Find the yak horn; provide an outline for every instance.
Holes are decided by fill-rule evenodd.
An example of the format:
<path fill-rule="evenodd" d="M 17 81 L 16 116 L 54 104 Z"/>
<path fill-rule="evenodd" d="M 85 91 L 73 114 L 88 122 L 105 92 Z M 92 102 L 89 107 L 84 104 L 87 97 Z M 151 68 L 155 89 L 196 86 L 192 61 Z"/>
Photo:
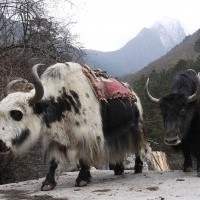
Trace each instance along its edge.
<path fill-rule="evenodd" d="M 35 93 L 34 96 L 29 99 L 29 104 L 33 104 L 39 101 L 43 98 L 44 93 L 44 89 L 38 74 L 37 69 L 40 66 L 45 64 L 37 64 L 35 65 L 34 65 L 32 69 L 33 83 L 35 89 Z"/>
<path fill-rule="evenodd" d="M 148 99 L 154 103 L 159 103 L 159 99 L 156 98 L 152 96 L 149 92 L 149 87 L 148 89 L 149 82 L 149 78 L 148 78 L 145 85 L 145 93 Z"/>
<path fill-rule="evenodd" d="M 196 71 L 193 69 L 188 69 L 185 71 L 193 73 L 196 75 L 197 75 Z"/>
<path fill-rule="evenodd" d="M 26 79 L 20 78 L 15 80 L 14 80 L 8 83 L 5 90 L 5 94 L 7 95 L 13 92 L 11 92 L 11 91 L 14 85 L 20 82 L 22 82 L 26 84 L 28 84 L 28 81 Z"/>
<path fill-rule="evenodd" d="M 197 87 L 197 91 L 192 95 L 188 97 L 188 102 L 192 102 L 198 99 L 199 99 L 199 90 L 198 92 L 199 89 Z"/>
<path fill-rule="evenodd" d="M 200 74 L 199 72 L 197 76 L 198 78 L 198 83 L 196 92 L 192 95 L 188 97 L 188 102 L 192 102 L 199 99 L 200 95 L 199 97 L 200 91 Z"/>

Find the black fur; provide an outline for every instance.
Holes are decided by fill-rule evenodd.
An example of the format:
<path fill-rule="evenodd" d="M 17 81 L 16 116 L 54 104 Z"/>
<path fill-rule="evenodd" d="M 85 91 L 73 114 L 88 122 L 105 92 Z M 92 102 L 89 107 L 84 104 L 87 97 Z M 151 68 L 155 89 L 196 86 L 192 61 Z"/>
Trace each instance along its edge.
<path fill-rule="evenodd" d="M 197 88 L 198 82 L 197 74 L 193 71 L 190 71 L 190 70 L 181 73 L 173 77 L 172 82 L 171 89 L 171 93 L 177 93 L 186 95 L 190 95 L 195 93 Z"/>
<path fill-rule="evenodd" d="M 79 162 L 80 166 L 79 167 L 79 171 L 80 169 L 79 173 L 78 177 L 77 177 L 75 186 L 77 187 L 86 186 L 89 182 L 90 184 L 91 178 L 90 167 L 88 165 L 84 160 L 80 159 Z"/>
<path fill-rule="evenodd" d="M 139 142 L 140 138 L 138 127 L 139 119 L 139 111 L 136 105 L 128 100 L 129 99 L 110 99 L 112 100 L 108 100 L 108 102 L 102 101 L 101 106 L 101 110 L 103 125 L 103 131 L 106 141 L 108 145 L 112 149 L 116 149 L 116 151 L 120 151 L 120 149 L 122 149 L 126 148 L 126 145 L 130 143 L 135 143 Z"/>
<path fill-rule="evenodd" d="M 109 167 L 110 170 L 114 170 L 114 174 L 116 175 L 120 175 L 124 173 L 125 166 L 124 168 L 123 162 L 119 161 L 121 162 L 117 162 L 116 164 L 111 164 L 110 162 Z"/>
<path fill-rule="evenodd" d="M 62 118 L 64 118 L 64 112 L 67 111 L 72 112 L 72 111 L 76 113 L 74 114 L 80 114 L 81 103 L 80 102 L 78 94 L 74 91 L 71 90 L 69 95 L 67 93 L 65 89 L 66 88 L 63 88 L 60 97 L 59 95 L 56 99 L 53 97 L 48 98 L 50 99 L 39 101 L 41 102 L 37 103 L 33 106 L 34 112 L 36 114 L 38 114 L 42 116 L 43 120 L 47 126 L 48 127 L 50 128 L 51 127 L 51 123 L 58 121 L 61 121 Z"/>
<path fill-rule="evenodd" d="M 42 184 L 41 190 L 47 190 L 51 189 L 51 190 L 56 186 L 55 175 L 55 171 L 58 165 L 56 161 L 54 160 L 56 159 L 52 159 L 51 163 L 50 164 L 50 169 L 47 175 L 46 174 L 46 178 L 45 180 Z"/>
<path fill-rule="evenodd" d="M 12 140 L 12 145 L 19 146 L 25 141 L 30 134 L 30 133 L 29 129 L 23 129 L 25 130 L 21 130 L 23 131 L 17 136 L 13 139 Z"/>
<path fill-rule="evenodd" d="M 142 173 L 143 166 L 143 162 L 139 156 L 136 156 L 135 161 L 135 168 L 134 166 L 135 173 Z"/>
<path fill-rule="evenodd" d="M 194 71 L 187 71 L 174 77 L 172 83 L 171 92 L 160 99 L 160 106 L 166 132 L 165 138 L 172 138 L 178 135 L 181 140 L 181 144 L 180 146 L 184 156 L 184 161 L 183 170 L 187 172 L 187 171 L 191 171 L 192 165 L 191 152 L 195 155 L 198 163 L 200 163 L 200 101 L 195 101 L 191 103 L 187 102 L 187 97 L 195 93 L 197 89 L 199 83 L 197 75 Z M 200 166 L 197 165 L 197 171 L 200 171 Z"/>
<path fill-rule="evenodd" d="M 140 147 L 138 146 L 142 140 L 138 125 L 139 125 L 139 112 L 138 108 L 134 103 L 127 99 L 111 99 L 106 102 L 102 100 L 101 106 L 101 110 L 103 125 L 103 131 L 104 135 L 107 145 L 110 149 L 114 150 L 115 153 L 120 155 L 121 151 L 131 150 L 129 148 L 133 148 L 137 151 Z M 118 160 L 117 164 L 112 163 L 108 166 L 113 169 L 115 175 L 119 175 L 124 172 L 124 168 L 122 160 Z M 142 172 L 142 164 L 140 167 L 136 167 L 135 170 L 136 173 Z M 137 159 L 140 159 L 139 155 Z"/>

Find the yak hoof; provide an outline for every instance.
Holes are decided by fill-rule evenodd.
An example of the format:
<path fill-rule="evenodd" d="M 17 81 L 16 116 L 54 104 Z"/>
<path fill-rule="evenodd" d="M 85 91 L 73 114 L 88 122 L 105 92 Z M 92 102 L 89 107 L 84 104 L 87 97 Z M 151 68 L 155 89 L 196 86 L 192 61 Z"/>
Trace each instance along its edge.
<path fill-rule="evenodd" d="M 200 177 L 200 170 L 197 170 L 197 176 Z"/>
<path fill-rule="evenodd" d="M 49 183 L 49 182 L 45 180 L 42 184 L 41 191 L 49 191 L 54 189 L 56 185 L 55 183 Z"/>
<path fill-rule="evenodd" d="M 75 186 L 76 187 L 81 187 L 88 186 L 86 185 L 90 182 L 88 181 L 82 180 L 80 181 L 76 181 Z"/>
<path fill-rule="evenodd" d="M 119 170 L 114 170 L 114 175 L 122 175 L 124 173 L 124 169 L 119 169 L 121 170 L 117 169 Z"/>
<path fill-rule="evenodd" d="M 137 165 L 134 167 L 134 170 L 136 174 L 141 173 L 142 173 L 143 167 L 143 163 L 141 163 Z"/>
<path fill-rule="evenodd" d="M 136 157 L 135 163 L 134 170 L 136 174 L 138 173 L 142 173 L 143 167 L 143 161 L 139 158 L 141 157 Z"/>
<path fill-rule="evenodd" d="M 91 177 L 87 177 L 84 181 L 82 178 L 82 180 L 78 178 L 76 180 L 75 187 L 82 187 L 87 186 L 87 183 L 88 185 L 91 181 Z"/>
<path fill-rule="evenodd" d="M 118 162 L 118 163 L 114 165 L 115 164 L 110 164 L 109 167 L 110 169 L 114 170 L 114 175 L 122 175 L 124 172 L 124 164 L 122 162 Z"/>
<path fill-rule="evenodd" d="M 135 169 L 135 173 L 138 174 L 138 173 L 142 173 L 142 168 L 140 169 Z"/>
<path fill-rule="evenodd" d="M 91 176 L 90 171 L 83 171 L 81 170 L 76 180 L 75 187 L 81 187 L 85 186 L 89 183 L 91 182 Z"/>
<path fill-rule="evenodd" d="M 185 167 L 183 170 L 183 172 L 192 172 L 192 167 Z"/>

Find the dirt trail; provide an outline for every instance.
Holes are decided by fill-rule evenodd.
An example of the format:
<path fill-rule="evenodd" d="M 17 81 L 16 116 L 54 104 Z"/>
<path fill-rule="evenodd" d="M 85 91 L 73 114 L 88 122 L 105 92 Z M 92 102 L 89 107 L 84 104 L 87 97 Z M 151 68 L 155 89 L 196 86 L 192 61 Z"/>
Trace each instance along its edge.
<path fill-rule="evenodd" d="M 73 172 L 63 173 L 59 180 L 57 187 L 53 191 L 45 192 L 40 190 L 41 183 L 45 179 L 33 180 L 14 184 L 0 185 L 0 200 L 20 200 L 24 199 L 37 200 L 90 200 L 94 199 L 97 200 L 146 200 L 200 200 L 200 177 L 196 177 L 196 172 L 186 173 L 179 171 L 162 172 L 148 171 L 144 172 L 141 174 L 134 174 L 133 171 L 127 171 L 122 175 L 118 176 L 114 176 L 112 171 L 106 170 L 93 170 L 91 172 L 93 177 L 92 181 L 88 186 L 80 188 L 74 187 L 75 180 L 77 176 L 78 172 Z"/>

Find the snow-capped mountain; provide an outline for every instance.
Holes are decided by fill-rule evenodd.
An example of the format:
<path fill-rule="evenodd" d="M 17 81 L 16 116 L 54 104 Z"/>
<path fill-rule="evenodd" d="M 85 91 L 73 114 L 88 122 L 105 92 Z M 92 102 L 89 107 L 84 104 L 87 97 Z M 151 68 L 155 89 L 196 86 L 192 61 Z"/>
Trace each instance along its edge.
<path fill-rule="evenodd" d="M 154 24 L 153 28 L 152 26 L 152 30 L 153 30 L 159 35 L 160 39 L 167 50 L 169 50 L 175 46 L 175 45 L 179 43 L 185 38 L 185 34 L 184 29 L 183 29 L 178 21 L 173 19 L 165 18 L 160 21 Z"/>
<path fill-rule="evenodd" d="M 185 33 L 179 22 L 176 20 L 171 20 L 167 19 L 156 23 L 150 28 L 145 28 L 140 31 L 138 35 L 129 41 L 121 48 L 115 51 L 108 52 L 104 52 L 92 50 L 85 50 L 87 57 L 86 64 L 91 66 L 101 68 L 106 71 L 112 75 L 117 76 L 121 76 L 129 73 L 133 73 L 141 69 L 148 64 L 153 61 L 159 58 L 168 52 L 172 48 L 181 42 L 185 37 Z"/>

